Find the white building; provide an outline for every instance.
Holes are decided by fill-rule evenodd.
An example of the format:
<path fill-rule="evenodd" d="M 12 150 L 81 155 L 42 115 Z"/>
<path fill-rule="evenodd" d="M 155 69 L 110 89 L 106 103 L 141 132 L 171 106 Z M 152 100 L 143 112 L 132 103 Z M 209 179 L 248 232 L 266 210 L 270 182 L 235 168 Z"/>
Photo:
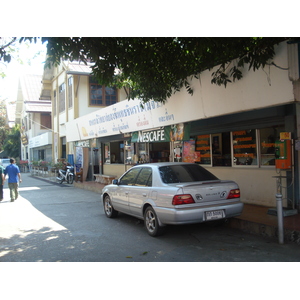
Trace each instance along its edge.
<path fill-rule="evenodd" d="M 42 75 L 24 75 L 19 80 L 16 108 L 16 123 L 21 124 L 21 138 L 22 142 L 21 151 L 21 159 L 30 161 L 47 160 L 52 160 L 52 146 L 51 101 L 40 96 Z"/>
<path fill-rule="evenodd" d="M 44 73 L 42 94 L 51 95 L 52 103 L 53 138 L 53 160 L 71 155 L 77 164 L 83 166 L 86 179 L 93 180 L 93 173 L 119 176 L 134 164 L 138 163 L 160 161 L 192 161 L 203 165 L 221 179 L 233 179 L 240 185 L 243 202 L 253 204 L 275 207 L 275 196 L 277 189 L 277 180 L 280 175 L 282 193 L 284 197 L 284 205 L 290 208 L 299 207 L 299 154 L 298 150 L 299 130 L 299 82 L 298 45 L 284 42 L 277 46 L 273 64 L 254 72 L 245 68 L 242 80 L 221 87 L 211 84 L 211 74 L 214 70 L 206 71 L 200 74 L 198 79 L 192 79 L 193 95 L 188 94 L 185 89 L 172 96 L 165 105 L 151 102 L 142 107 L 139 100 L 127 101 L 125 91 L 100 86 L 91 78 L 89 65 L 62 62 L 61 66 Z M 278 169 L 275 158 L 275 141 L 278 141 L 283 133 L 289 133 L 293 142 L 293 165 L 287 169 Z"/>

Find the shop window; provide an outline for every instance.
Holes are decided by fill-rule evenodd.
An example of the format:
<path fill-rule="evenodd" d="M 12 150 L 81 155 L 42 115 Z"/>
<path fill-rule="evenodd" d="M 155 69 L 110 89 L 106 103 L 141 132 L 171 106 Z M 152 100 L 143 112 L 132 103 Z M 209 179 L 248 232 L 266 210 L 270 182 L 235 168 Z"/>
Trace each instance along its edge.
<path fill-rule="evenodd" d="M 110 143 L 105 143 L 104 146 L 104 159 L 105 163 L 109 164 L 110 162 Z"/>
<path fill-rule="evenodd" d="M 200 155 L 197 160 L 196 163 L 198 163 L 206 165 L 211 165 L 211 147 L 210 136 L 209 134 L 207 135 L 198 135 L 196 138 L 196 146 L 195 148 L 196 152 L 200 153 Z"/>
<path fill-rule="evenodd" d="M 120 164 L 124 163 L 124 142 L 122 141 L 123 142 L 118 141 L 118 142 L 105 143 L 104 148 L 104 155 L 105 163 L 116 163 Z"/>
<path fill-rule="evenodd" d="M 181 141 L 175 141 L 174 144 L 174 150 L 173 148 L 174 156 L 174 162 L 182 162 L 182 158 L 183 142 Z"/>
<path fill-rule="evenodd" d="M 225 133 L 212 134 L 211 137 L 212 147 L 211 145 L 213 166 L 231 166 L 231 151 L 230 136 L 230 132 L 223 132 Z"/>
<path fill-rule="evenodd" d="M 149 162 L 149 147 L 152 148 L 153 144 L 149 145 L 149 143 L 138 143 L 137 145 L 138 149 L 137 154 L 137 162 L 140 163 L 145 163 Z"/>
<path fill-rule="evenodd" d="M 279 127 L 275 127 L 265 128 L 260 130 L 260 145 L 261 151 L 260 157 L 262 166 L 267 166 L 269 165 L 274 166 L 275 164 L 275 141 L 280 139 L 280 132 L 284 132 L 284 127 L 282 126 L 277 126 Z"/>
<path fill-rule="evenodd" d="M 146 163 L 149 162 L 149 157 L 148 153 L 150 153 L 150 161 L 153 162 L 168 162 L 170 158 L 169 159 L 170 153 L 170 143 L 168 142 L 159 142 L 157 143 L 149 143 L 149 151 L 145 150 L 147 151 L 144 152 L 140 150 L 139 154 L 140 152 L 141 161 Z"/>
<path fill-rule="evenodd" d="M 257 143 L 256 132 L 255 128 L 250 130 L 246 130 L 234 131 L 232 132 L 233 154 L 233 165 L 256 165 L 258 164 L 257 159 Z"/>
<path fill-rule="evenodd" d="M 134 143 L 131 143 L 127 141 L 125 141 L 125 147 L 124 145 L 125 155 L 125 164 L 131 164 L 133 163 L 135 158 L 134 155 Z"/>

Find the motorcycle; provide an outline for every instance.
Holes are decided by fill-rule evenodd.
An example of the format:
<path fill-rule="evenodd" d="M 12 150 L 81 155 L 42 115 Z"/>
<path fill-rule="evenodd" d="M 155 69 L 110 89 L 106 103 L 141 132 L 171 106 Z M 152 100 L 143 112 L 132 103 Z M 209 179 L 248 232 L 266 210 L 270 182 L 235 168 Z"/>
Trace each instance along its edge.
<path fill-rule="evenodd" d="M 72 166 L 66 166 L 67 170 L 66 171 L 61 169 L 59 169 L 58 173 L 58 177 L 56 177 L 60 184 L 62 184 L 63 181 L 65 181 L 70 184 L 72 184 L 74 180 L 74 167 Z"/>

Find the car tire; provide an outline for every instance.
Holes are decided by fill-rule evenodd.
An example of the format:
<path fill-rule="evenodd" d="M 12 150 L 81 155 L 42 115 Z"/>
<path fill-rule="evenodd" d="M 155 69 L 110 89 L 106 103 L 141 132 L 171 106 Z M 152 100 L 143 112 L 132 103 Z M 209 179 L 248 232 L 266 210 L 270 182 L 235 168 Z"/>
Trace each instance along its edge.
<path fill-rule="evenodd" d="M 103 204 L 105 215 L 109 218 L 113 218 L 117 217 L 118 213 L 118 211 L 116 211 L 113 207 L 111 203 L 111 200 L 109 196 L 107 195 L 104 197 Z"/>
<path fill-rule="evenodd" d="M 150 206 L 146 208 L 144 215 L 144 221 L 146 229 L 149 235 L 153 237 L 161 235 L 163 231 L 163 229 L 159 224 L 157 216 L 154 210 L 151 206 Z"/>

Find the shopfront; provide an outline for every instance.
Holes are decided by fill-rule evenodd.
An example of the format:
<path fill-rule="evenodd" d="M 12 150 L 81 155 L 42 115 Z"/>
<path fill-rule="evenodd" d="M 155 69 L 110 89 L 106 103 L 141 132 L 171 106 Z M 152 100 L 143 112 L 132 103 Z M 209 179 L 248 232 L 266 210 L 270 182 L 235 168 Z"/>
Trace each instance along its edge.
<path fill-rule="evenodd" d="M 276 155 L 275 151 L 276 145 L 276 141 L 280 140 L 283 133 L 289 133 L 292 138 L 297 136 L 295 121 L 295 108 L 293 104 L 258 110 L 251 112 L 235 114 L 203 120 L 199 120 L 191 122 L 191 131 L 190 138 L 195 141 L 195 152 L 199 153 L 199 161 L 195 161 L 207 168 L 218 177 L 222 179 L 230 179 L 236 181 L 240 186 L 242 193 L 242 201 L 246 203 L 269 206 L 272 207 L 276 206 L 275 195 L 277 191 L 277 178 L 282 177 L 281 188 L 284 198 L 284 206 L 289 208 L 297 205 L 297 198 L 296 193 L 298 189 L 298 183 L 297 174 L 292 168 L 284 170 L 276 169 Z M 298 153 L 292 153 L 294 160 L 294 165 L 298 164 L 297 159 Z"/>
<path fill-rule="evenodd" d="M 115 176 L 119 176 L 125 171 L 137 164 L 158 162 L 181 161 L 195 161 L 194 141 L 190 141 L 190 123 L 181 123 L 174 125 L 156 128 L 150 130 L 138 131 L 128 134 L 101 138 L 102 144 L 103 168 L 103 172 L 111 175 L 113 171 Z"/>
<path fill-rule="evenodd" d="M 285 200 L 285 207 L 295 206 L 295 197 L 294 192 L 297 188 L 297 180 L 292 170 L 277 170 L 275 164 L 275 141 L 280 139 L 281 132 L 290 132 L 292 136 L 295 136 L 294 128 L 295 112 L 293 105 L 286 105 L 256 111 L 200 120 L 133 132 L 125 135 L 107 137 L 107 142 L 103 143 L 103 170 L 104 174 L 119 176 L 134 165 L 144 163 L 172 161 L 177 162 L 192 162 L 197 163 L 207 168 L 221 179 L 235 180 L 240 186 L 242 191 L 242 199 L 246 203 L 270 206 L 276 206 L 275 200 L 276 188 L 276 176 L 282 175 L 285 179 L 282 183 Z"/>

